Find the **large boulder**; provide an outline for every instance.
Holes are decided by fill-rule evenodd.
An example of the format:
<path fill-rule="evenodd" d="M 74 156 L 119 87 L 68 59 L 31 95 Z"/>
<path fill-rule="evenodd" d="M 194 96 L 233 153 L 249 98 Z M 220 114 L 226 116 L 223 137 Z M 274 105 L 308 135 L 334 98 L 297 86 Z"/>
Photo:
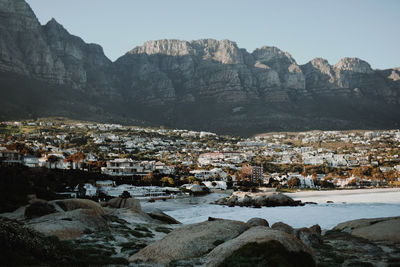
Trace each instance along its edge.
<path fill-rule="evenodd" d="M 28 225 L 32 228 L 48 236 L 56 236 L 62 240 L 74 239 L 80 237 L 85 233 L 99 230 L 108 227 L 107 221 L 104 216 L 105 214 L 104 209 L 97 203 L 93 201 L 85 199 L 66 199 L 64 200 L 58 200 L 49 202 L 49 204 L 54 205 L 57 212 L 38 217 L 30 220 Z"/>
<path fill-rule="evenodd" d="M 182 223 L 178 221 L 174 218 L 166 214 L 160 210 L 158 209 L 153 209 L 152 211 L 147 213 L 150 217 L 157 220 L 167 224 L 180 224 Z"/>
<path fill-rule="evenodd" d="M 44 200 L 38 200 L 34 201 L 29 205 L 25 208 L 25 210 L 24 215 L 26 219 L 30 219 L 40 217 L 49 214 L 57 212 L 54 206 L 50 203 Z"/>
<path fill-rule="evenodd" d="M 102 214 L 98 213 L 95 209 L 75 209 L 70 211 L 64 212 L 59 212 L 51 214 L 46 215 L 39 218 L 34 219 L 29 222 L 29 226 L 35 230 L 49 236 L 57 236 L 61 240 L 68 240 L 77 238 L 82 236 L 83 234 L 107 228 L 108 226 L 107 221 Z"/>
<path fill-rule="evenodd" d="M 62 200 L 58 200 L 54 202 L 57 205 L 64 211 L 71 211 L 77 209 L 89 209 L 94 210 L 97 214 L 104 215 L 104 210 L 100 204 L 88 199 L 66 199 Z"/>
<path fill-rule="evenodd" d="M 125 208 L 130 209 L 137 212 L 142 212 L 140 202 L 138 199 L 132 198 L 123 198 L 117 197 L 119 198 L 114 198 L 110 200 L 107 202 L 107 206 L 111 207 L 112 208 Z"/>
<path fill-rule="evenodd" d="M 296 229 L 295 232 L 296 237 L 300 239 L 304 244 L 311 248 L 315 246 L 320 245 L 322 242 L 321 229 L 319 225 L 315 225 L 309 228 L 304 227 L 302 228 Z"/>
<path fill-rule="evenodd" d="M 256 218 L 251 218 L 251 219 L 247 221 L 247 224 L 252 227 L 257 226 L 264 226 L 269 227 L 269 225 L 268 221 L 262 218 L 260 218 L 254 217 Z"/>
<path fill-rule="evenodd" d="M 290 197 L 286 195 L 280 193 L 272 192 L 260 192 L 256 193 L 242 192 L 235 192 L 228 197 L 223 198 L 218 200 L 214 202 L 215 204 L 233 206 L 237 205 L 242 206 L 253 206 L 257 207 L 264 206 L 268 207 L 283 206 L 298 206 L 303 204 L 299 201 L 295 201 Z"/>
<path fill-rule="evenodd" d="M 271 227 L 272 229 L 281 231 L 294 236 L 295 232 L 294 228 L 289 225 L 282 222 L 276 222 L 278 223 L 274 223 Z"/>
<path fill-rule="evenodd" d="M 58 251 L 53 239 L 47 237 L 25 226 L 21 223 L 14 220 L 11 220 L 0 216 L 0 245 L 1 251 L 0 262 L 0 266 L 46 266 L 57 265 L 55 260 L 58 256 L 62 257 L 63 255 Z"/>
<path fill-rule="evenodd" d="M 333 230 L 343 231 L 355 236 L 361 237 L 373 241 L 388 241 L 398 243 L 400 243 L 400 217 L 389 217 L 387 218 L 361 219 L 341 223 L 334 227 Z"/>
<path fill-rule="evenodd" d="M 173 261 L 178 260 L 188 259 L 201 256 L 213 249 L 218 245 L 228 240 L 230 240 L 236 237 L 248 229 L 248 225 L 245 223 L 237 221 L 217 219 L 212 219 L 214 220 L 184 226 L 170 233 L 162 239 L 151 244 L 132 256 L 128 261 L 135 263 L 141 263 L 141 262 L 157 264 L 168 264 Z"/>
<path fill-rule="evenodd" d="M 292 235 L 263 226 L 259 226 L 251 228 L 236 238 L 228 241 L 220 245 L 211 251 L 207 256 L 206 266 L 210 267 L 219 266 L 240 266 L 244 264 L 247 266 L 255 265 L 256 266 L 315 266 L 316 264 L 313 252 L 299 240 Z"/>

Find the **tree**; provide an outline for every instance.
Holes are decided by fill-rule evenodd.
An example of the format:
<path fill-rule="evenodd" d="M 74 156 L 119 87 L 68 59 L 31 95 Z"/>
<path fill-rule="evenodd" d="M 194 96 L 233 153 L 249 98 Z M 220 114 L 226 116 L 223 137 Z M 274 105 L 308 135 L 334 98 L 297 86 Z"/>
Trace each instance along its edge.
<path fill-rule="evenodd" d="M 142 181 L 146 183 L 151 184 L 153 180 L 154 177 L 153 172 L 149 172 L 146 176 L 143 176 Z"/>
<path fill-rule="evenodd" d="M 163 177 L 161 180 L 162 183 L 165 184 L 163 183 L 168 183 L 170 185 L 174 185 L 174 180 L 170 177 Z"/>
<path fill-rule="evenodd" d="M 196 179 L 194 176 L 190 176 L 187 178 L 188 182 L 189 183 L 193 183 L 197 180 Z"/>
<path fill-rule="evenodd" d="M 321 183 L 321 187 L 326 188 L 333 188 L 335 187 L 333 183 L 329 178 L 326 178 L 322 180 Z"/>
<path fill-rule="evenodd" d="M 291 188 L 300 186 L 300 179 L 296 177 L 294 177 L 290 179 L 287 183 L 289 188 Z"/>
<path fill-rule="evenodd" d="M 60 159 L 60 158 L 54 155 L 50 155 L 47 159 L 47 162 L 51 163 L 50 164 L 50 168 L 52 168 L 52 164 L 54 164 L 54 169 L 55 167 L 55 163 L 59 161 Z"/>

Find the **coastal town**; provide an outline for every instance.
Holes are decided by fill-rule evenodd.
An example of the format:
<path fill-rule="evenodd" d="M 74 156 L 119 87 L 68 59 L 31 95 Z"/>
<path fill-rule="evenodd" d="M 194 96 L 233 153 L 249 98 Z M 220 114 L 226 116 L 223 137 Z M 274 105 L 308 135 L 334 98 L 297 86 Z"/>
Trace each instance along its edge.
<path fill-rule="evenodd" d="M 178 193 L 180 188 L 192 192 L 202 192 L 206 190 L 246 189 L 262 186 L 284 189 L 305 189 L 383 187 L 400 186 L 400 130 L 358 131 L 316 131 L 293 133 L 269 133 L 248 138 L 220 135 L 211 132 L 130 126 L 89 122 L 73 121 L 61 118 L 53 118 L 24 121 L 10 121 L 0 123 L 0 161 L 2 166 L 19 165 L 34 168 L 43 168 L 65 170 L 78 170 L 99 174 L 99 179 L 73 188 L 65 188 L 64 192 L 76 197 L 80 188 L 84 188 L 84 194 L 90 197 L 101 193 L 116 197 L 127 191 L 136 197 L 147 196 L 164 196 L 168 193 Z"/>

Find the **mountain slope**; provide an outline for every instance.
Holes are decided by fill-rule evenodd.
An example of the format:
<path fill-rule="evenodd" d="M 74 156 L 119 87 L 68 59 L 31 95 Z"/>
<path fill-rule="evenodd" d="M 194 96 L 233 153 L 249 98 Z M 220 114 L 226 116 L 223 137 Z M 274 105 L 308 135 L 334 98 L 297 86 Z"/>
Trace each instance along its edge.
<path fill-rule="evenodd" d="M 400 121 L 400 69 L 373 70 L 367 62 L 357 58 L 344 58 L 334 65 L 321 58 L 317 58 L 303 65 L 298 65 L 291 55 L 275 47 L 264 46 L 250 53 L 238 47 L 236 43 L 228 40 L 201 39 L 192 41 L 172 40 L 149 41 L 131 50 L 114 62 L 108 59 L 99 45 L 85 43 L 81 38 L 72 35 L 61 25 L 53 19 L 42 27 L 29 6 L 24 0 L 0 0 L 0 96 L 0 119 L 23 118 L 53 115 L 61 115 L 74 118 L 133 123 L 143 122 L 148 124 L 195 129 L 205 129 L 223 133 L 231 133 L 247 135 L 263 131 L 325 129 L 376 128 L 398 128 Z"/>

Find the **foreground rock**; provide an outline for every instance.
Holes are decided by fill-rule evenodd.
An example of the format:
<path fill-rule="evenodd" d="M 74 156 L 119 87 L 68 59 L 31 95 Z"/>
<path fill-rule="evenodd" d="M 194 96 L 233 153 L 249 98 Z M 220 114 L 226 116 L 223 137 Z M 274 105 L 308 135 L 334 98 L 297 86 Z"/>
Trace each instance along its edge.
<path fill-rule="evenodd" d="M 0 247 L 1 251 L 0 264 L 2 266 L 10 266 L 36 264 L 37 265 L 46 263 L 49 264 L 54 261 L 57 256 L 57 250 L 51 239 L 33 230 L 23 226 L 23 224 L 17 222 L 0 216 Z"/>
<path fill-rule="evenodd" d="M 300 201 L 296 201 L 286 195 L 280 193 L 272 192 L 261 192 L 257 193 L 241 192 L 235 192 L 228 197 L 222 198 L 213 203 L 215 204 L 233 206 L 259 207 L 264 206 L 268 207 L 285 206 L 298 206 L 303 205 Z"/>
<path fill-rule="evenodd" d="M 58 200 L 50 203 L 53 203 L 59 206 L 62 210 L 66 211 L 70 211 L 78 209 L 86 209 L 93 210 L 97 213 L 101 215 L 105 215 L 104 210 L 101 206 L 101 205 L 91 200 L 85 199 L 66 199 L 62 200 Z"/>
<path fill-rule="evenodd" d="M 92 245 L 88 244 L 82 244 L 82 240 L 76 243 L 72 241 L 65 241 L 61 242 L 56 238 L 52 237 L 48 237 L 24 225 L 20 222 L 2 217 L 0 217 L 0 248 L 1 252 L 0 261 L 0 266 L 111 266 L 119 266 L 128 264 L 127 260 L 119 257 L 112 257 L 110 251 L 113 248 L 107 247 L 105 251 L 105 246 L 97 243 Z M 93 240 L 91 242 L 96 243 Z"/>
<path fill-rule="evenodd" d="M 106 206 L 113 208 L 126 208 L 136 212 L 142 212 L 140 202 L 138 199 L 132 198 L 123 198 L 117 197 L 119 198 L 114 198 L 110 200 L 106 203 Z"/>
<path fill-rule="evenodd" d="M 341 231 L 349 233 L 352 235 L 364 238 L 368 240 L 375 241 L 387 241 L 391 242 L 400 243 L 400 217 L 390 217 L 386 218 L 362 219 L 350 221 L 338 224 L 333 230 Z"/>
<path fill-rule="evenodd" d="M 249 220 L 248 219 L 247 224 L 252 227 L 257 226 L 262 226 L 269 227 L 269 225 L 268 221 L 262 218 L 253 218 Z"/>
<path fill-rule="evenodd" d="M 30 219 L 39 217 L 57 212 L 54 206 L 46 201 L 37 199 L 38 200 L 33 200 L 29 206 L 25 209 L 24 215 L 26 219 Z"/>
<path fill-rule="evenodd" d="M 295 237 L 286 233 L 262 226 L 253 227 L 234 239 L 226 242 L 220 245 L 210 252 L 207 257 L 207 266 L 240 266 L 244 264 L 248 266 L 254 265 L 259 266 L 315 266 L 316 264 L 313 253 L 311 250 Z"/>
<path fill-rule="evenodd" d="M 287 233 L 291 235 L 294 235 L 295 233 L 295 229 L 289 225 L 282 222 L 276 222 L 278 223 L 274 223 L 271 227 L 272 229 L 281 231 Z"/>
<path fill-rule="evenodd" d="M 400 245 L 377 242 L 372 242 L 343 232 L 329 231 L 323 236 L 323 243 L 319 247 L 313 248 L 313 250 L 318 260 L 319 266 L 389 266 L 391 267 L 400 266 Z"/>
<path fill-rule="evenodd" d="M 170 224 L 180 224 L 182 223 L 178 221 L 172 217 L 166 214 L 160 210 L 158 209 L 153 209 L 153 210 L 147 213 L 150 217 L 159 221 L 163 223 Z"/>
<path fill-rule="evenodd" d="M 162 239 L 151 244 L 132 256 L 128 261 L 135 263 L 139 263 L 143 262 L 147 263 L 164 264 L 168 264 L 173 261 L 178 260 L 189 259 L 202 256 L 203 255 L 225 241 L 233 239 L 248 229 L 248 225 L 242 222 L 229 220 L 214 219 L 214 220 L 184 226 L 174 231 L 173 231 Z"/>
<path fill-rule="evenodd" d="M 307 229 L 306 227 L 300 228 L 295 230 L 295 236 L 299 239 L 306 245 L 310 248 L 312 248 L 319 245 L 323 243 L 321 233 L 321 229 L 319 225 L 315 225 Z"/>
<path fill-rule="evenodd" d="M 62 240 L 67 240 L 74 239 L 81 236 L 85 233 L 96 231 L 107 227 L 107 222 L 104 217 L 105 213 L 102 207 L 97 203 L 93 201 L 84 199 L 68 199 L 64 200 L 58 200 L 51 203 L 58 212 L 49 214 L 30 220 L 28 224 L 32 228 L 40 232 L 50 236 L 52 235 L 57 237 Z M 25 210 L 29 210 L 29 206 L 28 208 Z"/>

